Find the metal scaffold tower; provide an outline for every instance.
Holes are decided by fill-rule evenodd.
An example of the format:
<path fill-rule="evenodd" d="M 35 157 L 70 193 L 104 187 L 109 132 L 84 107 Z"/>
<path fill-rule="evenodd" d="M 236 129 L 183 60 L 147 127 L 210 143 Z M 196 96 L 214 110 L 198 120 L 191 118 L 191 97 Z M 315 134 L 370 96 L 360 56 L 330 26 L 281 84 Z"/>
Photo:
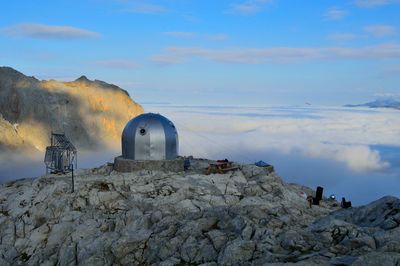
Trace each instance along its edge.
<path fill-rule="evenodd" d="M 62 134 L 52 133 L 51 138 L 51 146 L 46 147 L 46 151 L 45 155 L 44 162 L 46 166 L 46 173 L 60 173 L 65 174 L 63 173 L 73 172 L 73 170 L 77 168 L 77 151 L 75 147 L 65 135 L 66 134 Z"/>

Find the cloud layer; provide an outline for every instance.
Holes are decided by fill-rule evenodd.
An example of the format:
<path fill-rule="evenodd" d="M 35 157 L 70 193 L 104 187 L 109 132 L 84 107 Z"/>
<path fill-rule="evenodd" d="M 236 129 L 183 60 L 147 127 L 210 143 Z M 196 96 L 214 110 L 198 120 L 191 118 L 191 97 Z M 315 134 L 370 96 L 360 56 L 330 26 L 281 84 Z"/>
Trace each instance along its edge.
<path fill-rule="evenodd" d="M 372 148 L 373 145 L 389 145 L 400 146 L 398 135 L 400 131 L 400 119 L 399 112 L 395 110 L 349 109 L 343 108 L 218 108 L 173 107 L 167 108 L 153 107 L 150 111 L 161 112 L 173 120 L 180 132 L 181 150 L 184 154 L 215 158 L 224 154 L 228 156 L 236 151 L 247 150 L 252 152 L 242 156 L 244 161 L 254 161 L 258 158 L 251 158 L 251 153 L 263 154 L 269 152 L 290 155 L 297 153 L 309 158 L 329 160 L 344 164 L 350 170 L 356 172 L 381 171 L 390 168 L 390 163 L 382 159 L 380 153 Z"/>
<path fill-rule="evenodd" d="M 266 6 L 272 2 L 272 0 L 249 0 L 241 2 L 232 4 L 230 10 L 231 13 L 246 15 L 257 13 L 263 10 Z"/>
<path fill-rule="evenodd" d="M 372 25 L 364 27 L 364 31 L 369 34 L 375 37 L 383 37 L 396 35 L 397 31 L 396 28 L 390 25 Z"/>
<path fill-rule="evenodd" d="M 82 39 L 99 37 L 101 35 L 92 31 L 69 26 L 58 26 L 42 24 L 32 23 L 25 23 L 7 27 L 2 29 L 2 31 L 8 34 L 13 36 L 26 37 L 38 39 L 61 39 L 65 40 L 74 39 Z"/>
<path fill-rule="evenodd" d="M 169 32 L 164 32 L 163 34 L 171 37 L 184 38 L 191 38 L 195 36 L 196 34 L 192 32 L 173 31 L 167 31 Z"/>
<path fill-rule="evenodd" d="M 148 14 L 159 14 L 168 13 L 170 10 L 167 8 L 161 5 L 151 3 L 139 2 L 135 2 L 131 4 L 129 2 L 128 4 L 128 8 L 125 9 L 125 11 L 133 13 Z"/>
<path fill-rule="evenodd" d="M 324 15 L 324 18 L 330 20 L 339 20 L 343 18 L 347 15 L 347 11 L 334 7 L 333 7 L 329 9 L 328 10 Z"/>
<path fill-rule="evenodd" d="M 176 64 L 183 63 L 195 57 L 217 62 L 224 63 L 253 64 L 284 63 L 290 63 L 308 60 L 327 60 L 350 59 L 396 59 L 400 58 L 400 44 L 393 43 L 384 44 L 354 48 L 352 47 L 305 47 L 301 48 L 283 47 L 259 48 L 233 48 L 217 49 L 197 47 L 170 47 L 165 49 L 162 54 L 154 55 L 151 59 L 152 61 L 163 64 Z"/>
<path fill-rule="evenodd" d="M 388 194 L 399 196 L 400 174 L 400 140 L 398 136 L 400 129 L 399 111 L 367 109 L 296 107 L 287 108 L 277 107 L 205 107 L 145 105 L 146 112 L 160 112 L 174 122 L 179 134 L 180 154 L 213 159 L 227 158 L 241 162 L 253 163 L 258 160 L 264 160 L 274 165 L 278 174 L 282 176 L 286 182 L 294 182 L 312 187 L 323 186 L 326 196 L 334 192 L 338 198 L 344 196 L 350 199 L 355 205 L 366 203 Z M 37 176 L 44 173 L 43 153 L 31 154 L 35 158 L 32 162 L 25 157 L 15 157 L 5 154 L 0 160 L 8 164 L 0 164 L 0 183 L 17 178 Z M 79 167 L 95 167 L 113 159 L 121 153 L 118 146 L 116 151 L 103 151 L 95 153 L 87 153 L 79 151 Z M 379 145 L 396 147 L 390 152 L 377 148 Z"/>
<path fill-rule="evenodd" d="M 358 7 L 367 8 L 382 6 L 392 4 L 400 3 L 400 1 L 398 0 L 356 0 L 355 3 Z"/>
<path fill-rule="evenodd" d="M 133 69 L 138 68 L 141 66 L 140 65 L 130 60 L 122 59 L 112 59 L 108 60 L 99 60 L 91 62 L 89 63 L 96 66 L 107 68 L 118 69 Z"/>

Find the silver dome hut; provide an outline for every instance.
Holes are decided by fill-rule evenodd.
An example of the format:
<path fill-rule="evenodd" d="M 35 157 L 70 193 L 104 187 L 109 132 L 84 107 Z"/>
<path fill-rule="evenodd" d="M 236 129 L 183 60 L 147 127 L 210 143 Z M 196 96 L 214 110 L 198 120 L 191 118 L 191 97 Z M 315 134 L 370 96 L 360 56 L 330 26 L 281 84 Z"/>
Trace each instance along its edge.
<path fill-rule="evenodd" d="M 137 160 L 175 160 L 178 155 L 178 149 L 179 145 L 178 140 L 178 133 L 173 123 L 162 115 L 153 113 L 147 113 L 138 116 L 129 121 L 125 127 L 122 134 L 122 156 L 124 159 Z"/>

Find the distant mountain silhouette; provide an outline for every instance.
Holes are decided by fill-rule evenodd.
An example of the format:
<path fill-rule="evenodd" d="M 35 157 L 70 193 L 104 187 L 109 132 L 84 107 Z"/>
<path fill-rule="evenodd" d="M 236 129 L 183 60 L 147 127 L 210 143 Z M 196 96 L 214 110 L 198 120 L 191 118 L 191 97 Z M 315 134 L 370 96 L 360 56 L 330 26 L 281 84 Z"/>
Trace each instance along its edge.
<path fill-rule="evenodd" d="M 121 132 L 127 121 L 143 112 L 143 108 L 131 99 L 128 93 L 117 86 L 98 80 L 92 81 L 83 76 L 72 82 L 62 82 L 53 80 L 41 81 L 33 77 L 29 77 L 9 67 L 0 67 L 0 149 L 32 147 L 38 150 L 43 150 L 48 145 L 51 132 L 64 132 L 77 147 L 90 149 L 107 146 L 119 147 Z"/>
<path fill-rule="evenodd" d="M 344 106 L 346 107 L 361 107 L 380 108 L 392 108 L 400 110 L 400 101 L 399 101 L 392 99 L 382 99 L 378 100 L 370 102 L 363 104 L 358 104 L 354 105 L 350 104 Z"/>

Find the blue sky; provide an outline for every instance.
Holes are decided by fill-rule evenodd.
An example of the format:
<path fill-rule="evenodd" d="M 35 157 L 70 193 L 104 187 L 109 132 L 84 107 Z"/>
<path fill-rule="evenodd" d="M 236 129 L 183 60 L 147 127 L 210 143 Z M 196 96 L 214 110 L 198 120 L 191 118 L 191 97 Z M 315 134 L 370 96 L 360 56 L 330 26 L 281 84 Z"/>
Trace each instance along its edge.
<path fill-rule="evenodd" d="M 99 79 L 119 85 L 130 92 L 134 99 L 140 102 L 168 102 L 179 104 L 264 105 L 302 105 L 307 102 L 317 105 L 337 105 L 369 101 L 382 96 L 400 97 L 400 0 L 299 1 L 277 0 L 241 0 L 195 1 L 187 0 L 153 1 L 122 0 L 52 1 L 22 1 L 16 0 L 3 2 L 0 11 L 0 64 L 10 66 L 27 74 L 43 79 L 73 80 L 83 74 L 92 79 Z"/>

